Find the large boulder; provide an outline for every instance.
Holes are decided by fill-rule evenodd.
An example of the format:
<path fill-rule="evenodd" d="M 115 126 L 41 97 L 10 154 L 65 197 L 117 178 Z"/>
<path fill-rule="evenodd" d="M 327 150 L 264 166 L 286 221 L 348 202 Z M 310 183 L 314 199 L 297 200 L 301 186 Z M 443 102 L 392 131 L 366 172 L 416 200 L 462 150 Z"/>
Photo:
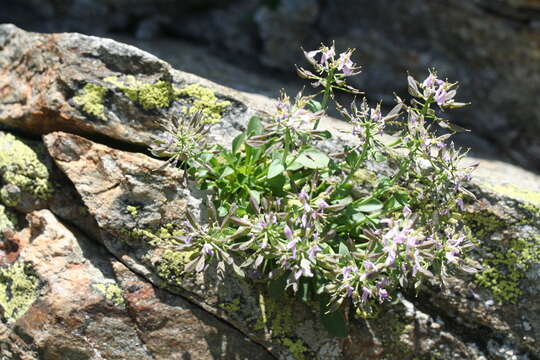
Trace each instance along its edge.
<path fill-rule="evenodd" d="M 435 357 L 441 359 L 535 359 L 540 350 L 540 318 L 537 298 L 540 294 L 540 179 L 532 173 L 494 161 L 482 161 L 470 189 L 479 199 L 466 205 L 465 219 L 476 245 L 470 256 L 472 264 L 484 270 L 477 274 L 457 273 L 449 277 L 445 286 L 433 283 L 414 293 L 404 289 L 395 302 L 381 308 L 379 316 L 372 319 L 349 318 L 349 338 L 335 338 L 321 326 L 316 307 L 288 296 L 273 298 L 263 286 L 238 278 L 228 268 L 223 279 L 217 269 L 210 267 L 205 273 L 189 275 L 182 272 L 188 255 L 162 246 L 173 235 L 188 208 L 203 221 L 206 198 L 180 171 L 142 153 L 154 135 L 161 134 L 160 121 L 168 117 L 187 118 L 194 107 L 204 111 L 207 121 L 219 121 L 211 130 L 208 140 L 226 144 L 245 127 L 251 114 L 265 115 L 272 105 L 270 100 L 234 91 L 172 68 L 168 64 L 136 48 L 105 39 L 74 34 L 46 35 L 26 33 L 10 25 L 0 27 L 0 88 L 6 100 L 0 103 L 0 123 L 17 134 L 0 133 L 11 146 L 3 148 L 3 154 L 17 147 L 38 171 L 28 172 L 21 162 L 10 162 L 1 156 L 0 175 L 13 168 L 22 179 L 37 178 L 17 187 L 26 207 L 6 195 L 0 208 L 0 229 L 3 235 L 0 251 L 0 348 L 7 359 L 147 359 L 213 358 L 218 359 L 407 359 Z M 321 123 L 326 129 L 351 131 L 346 124 L 327 118 Z M 40 198 L 34 190 L 36 184 L 47 184 L 53 191 Z M 0 188 L 12 188 L 12 177 L 0 177 Z M 349 141 L 345 135 L 339 135 L 337 143 Z M 42 141 L 35 140 L 35 135 L 43 135 Z"/>

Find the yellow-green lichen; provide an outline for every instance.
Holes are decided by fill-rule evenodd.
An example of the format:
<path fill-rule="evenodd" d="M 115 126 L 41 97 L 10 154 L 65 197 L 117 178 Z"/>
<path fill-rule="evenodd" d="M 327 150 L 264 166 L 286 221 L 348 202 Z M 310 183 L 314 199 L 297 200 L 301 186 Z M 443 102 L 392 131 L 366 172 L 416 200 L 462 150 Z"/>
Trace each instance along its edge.
<path fill-rule="evenodd" d="M 480 239 L 487 235 L 491 234 L 502 229 L 508 225 L 507 221 L 488 209 L 479 210 L 462 213 L 462 218 L 465 224 L 470 229 L 472 234 L 476 239 Z"/>
<path fill-rule="evenodd" d="M 130 214 L 132 217 L 136 217 L 138 214 L 138 210 L 136 206 L 128 205 L 126 208 L 126 209 Z"/>
<path fill-rule="evenodd" d="M 124 81 L 119 80 L 117 77 L 108 77 L 103 80 L 110 83 L 117 87 L 131 100 L 138 103 L 146 110 L 156 109 L 160 108 L 169 107 L 174 99 L 175 93 L 171 83 L 166 81 L 160 80 L 152 84 L 147 83 L 137 80 L 133 75 L 128 75 Z"/>
<path fill-rule="evenodd" d="M 38 295 L 39 281 L 37 277 L 30 266 L 21 262 L 17 262 L 9 267 L 0 269 L 0 306 L 3 310 L 3 317 L 9 322 L 14 321 L 25 313 L 30 307 L 33 302 L 37 299 Z"/>
<path fill-rule="evenodd" d="M 128 75 L 122 80 L 115 76 L 105 78 L 104 81 L 112 84 L 118 88 L 131 100 L 138 103 L 146 110 L 168 107 L 177 99 L 181 104 L 181 112 L 187 116 L 192 116 L 198 112 L 202 112 L 202 121 L 206 123 L 214 123 L 219 121 L 225 109 L 230 105 L 230 101 L 222 101 L 217 98 L 214 92 L 210 89 L 197 84 L 191 84 L 181 88 L 174 88 L 170 82 L 160 80 L 152 84 L 146 83 L 136 79 L 133 75 Z"/>
<path fill-rule="evenodd" d="M 11 134 L 0 133 L 0 180 L 5 185 L 14 185 L 18 190 L 27 192 L 41 199 L 49 199 L 54 191 L 49 178 L 49 173 L 47 168 L 40 160 L 38 156 L 39 149 L 34 149 L 24 143 Z M 4 191 L 0 192 L 0 198 L 7 206 L 15 206 L 15 200 Z"/>
<path fill-rule="evenodd" d="M 0 205 L 0 239 L 1 237 L 1 233 L 6 229 L 15 229 L 17 225 L 17 220 L 16 216 L 2 205 Z"/>
<path fill-rule="evenodd" d="M 400 311 L 390 311 L 383 314 L 384 318 L 370 319 L 367 321 L 376 333 L 377 337 L 381 340 L 381 344 L 385 350 L 385 354 L 399 354 L 408 359 L 413 354 L 414 348 L 411 344 L 411 336 L 414 332 L 414 319 L 406 315 L 405 308 Z M 383 357 L 383 359 L 391 359 L 391 357 Z M 379 324 L 387 324 L 382 326 Z"/>
<path fill-rule="evenodd" d="M 165 281 L 170 284 L 181 286 L 185 275 L 184 272 L 184 268 L 187 263 L 189 263 L 194 252 L 190 251 L 177 251 L 169 249 L 165 249 L 163 253 L 159 262 L 156 269 L 159 277 Z"/>
<path fill-rule="evenodd" d="M 516 303 L 523 291 L 519 287 L 521 281 L 528 269 L 531 263 L 540 261 L 540 236 L 536 235 L 530 238 L 522 238 L 510 240 L 509 246 L 494 253 L 492 257 L 484 259 L 483 264 L 483 270 L 476 275 L 476 282 L 480 285 L 487 288 L 492 292 L 494 299 L 502 303 Z"/>
<path fill-rule="evenodd" d="M 156 229 L 147 228 L 121 229 L 121 233 L 127 237 L 127 240 L 134 241 L 143 241 L 154 247 L 159 247 L 170 241 L 171 237 L 181 235 L 181 232 L 174 224 L 170 223 L 162 226 Z M 134 217 L 138 215 L 138 208 L 134 206 L 127 206 L 126 210 Z"/>
<path fill-rule="evenodd" d="M 104 103 L 104 98 L 107 92 L 107 88 L 96 84 L 88 83 L 78 93 L 73 99 L 74 103 L 82 107 L 85 112 L 105 121 L 108 120 L 104 112 L 105 108 Z"/>
<path fill-rule="evenodd" d="M 125 302 L 124 297 L 122 291 L 118 285 L 114 283 L 98 283 L 91 286 L 105 296 L 105 298 L 117 306 L 123 306 Z"/>
<path fill-rule="evenodd" d="M 500 194 L 508 196 L 512 198 L 520 200 L 529 202 L 537 206 L 540 206 L 540 193 L 531 190 L 523 189 L 511 184 L 499 185 L 484 184 L 484 186 L 493 191 Z"/>
<path fill-rule="evenodd" d="M 202 121 L 206 123 L 214 123 L 219 121 L 225 109 L 230 105 L 230 101 L 219 101 L 212 90 L 197 84 L 191 84 L 179 89 L 175 89 L 175 93 L 183 103 L 182 108 L 182 112 L 188 116 L 192 116 L 198 112 L 202 112 Z"/>
<path fill-rule="evenodd" d="M 305 359 L 305 353 L 309 350 L 301 339 L 293 339 L 297 336 L 295 334 L 296 324 L 294 318 L 294 299 L 284 296 L 278 300 L 266 296 L 261 293 L 259 297 L 259 303 L 260 315 L 255 325 L 255 330 L 262 330 L 287 348 L 294 359 L 299 360 Z"/>

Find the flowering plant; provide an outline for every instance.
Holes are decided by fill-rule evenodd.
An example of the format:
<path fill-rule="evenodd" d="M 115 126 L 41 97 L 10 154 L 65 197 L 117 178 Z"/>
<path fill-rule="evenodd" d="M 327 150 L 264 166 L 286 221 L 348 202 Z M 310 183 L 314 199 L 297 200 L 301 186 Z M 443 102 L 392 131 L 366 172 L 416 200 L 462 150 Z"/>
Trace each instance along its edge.
<path fill-rule="evenodd" d="M 361 93 L 346 83 L 346 78 L 361 72 L 351 59 L 352 49 L 336 56 L 334 45 L 304 53 L 313 70 L 298 69 L 300 75 L 313 81 L 312 86 L 323 89 L 314 96 L 298 95 L 293 101 L 283 93 L 276 105 L 276 114 L 266 122 L 253 116 L 245 130 L 233 140 L 230 148 L 214 145 L 199 146 L 185 136 L 186 130 L 167 129 L 176 139 L 154 146 L 155 154 L 184 159 L 187 173 L 210 194 L 208 224 L 198 224 L 191 215 L 182 227 L 182 233 L 170 246 L 179 251 L 190 251 L 193 255 L 182 271 L 202 271 L 215 260 L 222 275 L 226 266 L 231 266 L 239 276 L 258 281 L 267 281 L 273 293 L 291 291 L 305 301 L 319 300 L 322 322 L 336 335 L 346 336 L 346 316 L 352 308 L 361 316 L 372 314 L 378 305 L 396 298 L 396 291 L 410 284 L 417 288 L 425 278 L 444 278 L 450 266 L 464 266 L 463 251 L 470 245 L 459 216 L 465 198 L 475 198 L 464 186 L 469 181 L 472 168 L 461 168 L 460 161 L 464 155 L 447 141 L 452 134 L 462 129 L 440 117 L 442 111 L 467 105 L 454 101 L 456 84 L 439 79 L 434 70 L 421 83 L 409 75 L 408 84 L 411 99 L 407 102 L 396 96 L 394 108 L 384 115 L 380 104 L 370 107 L 366 99 L 348 109 L 335 103 L 343 118 L 351 123 L 355 142 L 344 145 L 338 153 L 328 154 L 322 150 L 324 142 L 332 138 L 332 133 L 317 129 L 335 90 Z M 437 136 L 432 128 L 437 123 L 448 132 Z M 208 131 L 189 122 L 189 131 Z M 395 137 L 389 140 L 383 135 L 391 131 Z"/>

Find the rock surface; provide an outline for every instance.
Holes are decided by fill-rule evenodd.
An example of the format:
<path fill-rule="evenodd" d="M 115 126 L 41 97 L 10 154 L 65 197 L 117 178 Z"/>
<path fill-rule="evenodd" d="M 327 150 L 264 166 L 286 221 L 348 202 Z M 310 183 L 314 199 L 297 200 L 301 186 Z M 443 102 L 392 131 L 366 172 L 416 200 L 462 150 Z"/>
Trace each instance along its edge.
<path fill-rule="evenodd" d="M 540 311 L 537 299 L 540 294 L 540 179 L 534 174 L 497 162 L 482 161 L 472 189 L 480 201 L 468 204 L 466 217 L 477 245 L 470 258 L 485 270 L 477 274 L 454 274 L 443 289 L 431 284 L 417 294 L 404 291 L 398 302 L 384 307 L 377 319 L 350 319 L 350 336 L 345 339 L 334 338 L 323 329 L 313 308 L 290 297 L 273 298 L 260 286 L 241 281 L 228 270 L 223 280 L 212 267 L 204 274 L 189 276 L 181 273 L 186 258 L 163 249 L 160 241 L 172 236 L 187 207 L 200 216 L 205 205 L 205 195 L 186 182 L 180 169 L 162 168 L 163 162 L 137 152 L 159 131 L 159 119 L 170 116 L 186 117 L 202 91 L 178 94 L 186 85 L 196 83 L 210 89 L 217 99 L 206 92 L 203 108 L 221 117 L 208 138 L 226 144 L 243 128 L 249 115 L 271 111 L 271 100 L 234 91 L 171 68 L 168 64 L 136 48 L 104 39 L 71 34 L 49 35 L 29 34 L 10 26 L 0 27 L 0 91 L 8 100 L 0 102 L 0 124 L 19 131 L 17 136 L 0 133 L 1 137 L 23 150 L 40 171 L 31 175 L 48 182 L 53 190 L 50 197 L 18 206 L 7 195 L 1 198 L 0 228 L 3 232 L 0 253 L 0 350 L 6 359 L 115 359 L 397 359 L 538 359 L 540 348 Z M 8 167 L 20 176 L 29 174 L 3 159 L 0 163 L 0 188 L 16 186 L 32 200 L 33 187 L 20 186 L 4 176 Z M 141 89 L 157 90 L 151 98 L 164 106 L 154 108 L 141 93 Z M 328 129 L 346 129 L 348 125 L 326 118 L 322 125 Z M 88 96 L 103 100 L 88 107 L 76 97 Z M 20 135 L 44 134 L 42 141 L 22 139 Z M 224 109 L 214 103 L 227 100 Z"/>
<path fill-rule="evenodd" d="M 359 50 L 358 61 L 366 70 L 358 79 L 357 85 L 375 100 L 391 101 L 392 93 L 406 93 L 404 77 L 407 71 L 416 76 L 424 76 L 428 68 L 436 67 L 444 77 L 461 82 L 461 96 L 475 104 L 454 118 L 506 151 L 514 160 L 525 166 L 538 169 L 540 154 L 540 118 L 536 109 L 536 99 L 540 94 L 540 80 L 538 66 L 540 59 L 540 19 L 538 2 L 533 0 L 440 0 L 428 1 L 416 0 L 399 3 L 391 0 L 371 1 L 276 0 L 194 1 L 171 2 L 166 0 L 152 1 L 71 0 L 61 3 L 51 0 L 44 0 L 36 7 L 34 0 L 8 0 L 0 17 L 0 22 L 13 22 L 28 29 L 50 32 L 74 31 L 92 34 L 131 34 L 132 38 L 158 40 L 171 36 L 207 44 L 220 50 L 218 55 L 246 69 L 253 61 L 292 74 L 294 65 L 303 62 L 299 47 L 314 48 L 322 41 L 327 43 L 335 39 L 339 48 L 355 47 Z M 266 77 L 272 82 L 273 73 Z"/>

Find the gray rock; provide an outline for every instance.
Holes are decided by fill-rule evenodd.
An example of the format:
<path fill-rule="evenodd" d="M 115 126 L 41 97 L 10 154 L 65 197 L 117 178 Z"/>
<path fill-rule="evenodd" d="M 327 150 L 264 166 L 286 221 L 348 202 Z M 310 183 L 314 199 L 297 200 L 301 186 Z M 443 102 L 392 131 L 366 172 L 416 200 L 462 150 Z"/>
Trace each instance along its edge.
<path fill-rule="evenodd" d="M 42 35 L 25 33 L 11 26 L 0 27 L 0 42 L 2 46 L 0 88 L 8 89 L 6 100 L 0 100 L 0 123 L 27 133 L 45 134 L 44 142 L 49 154 L 71 183 L 60 184 L 60 192 L 77 191 L 96 227 L 85 232 L 94 242 L 65 227 L 47 210 L 29 213 L 27 229 L 9 235 L 9 242 L 19 245 L 20 253 L 0 254 L 1 264 L 15 264 L 17 257 L 36 267 L 40 286 L 36 285 L 33 275 L 25 272 L 28 286 L 39 289 L 13 320 L 5 321 L 0 328 L 2 351 L 13 354 L 29 354 L 37 347 L 54 358 L 65 347 L 73 357 L 89 358 L 98 350 L 106 358 L 121 358 L 126 348 L 141 358 L 151 356 L 164 359 L 190 355 L 205 358 L 257 358 L 385 359 L 426 357 L 434 355 L 442 359 L 533 358 L 540 352 L 540 328 L 537 269 L 540 258 L 537 239 L 540 235 L 539 176 L 495 161 L 481 161 L 480 170 L 471 187 L 479 201 L 467 205 L 465 217 L 478 245 L 471 254 L 471 264 L 485 270 L 479 274 L 452 273 L 444 287 L 431 283 L 416 294 L 403 290 L 402 299 L 381 309 L 378 319 L 350 319 L 350 337 L 336 340 L 321 327 L 316 310 L 289 297 L 273 299 L 257 286 L 235 277 L 230 270 L 222 280 L 214 267 L 199 275 L 182 274 L 185 257 L 169 253 L 159 242 L 172 236 L 186 209 L 203 210 L 205 195 L 183 180 L 182 170 L 161 167 L 163 162 L 133 151 L 148 145 L 152 135 L 160 135 L 159 120 L 165 116 L 182 115 L 182 101 L 194 101 L 194 97 L 174 97 L 156 109 L 140 93 L 142 87 L 167 82 L 157 94 L 170 94 L 171 86 L 179 91 L 187 84 L 200 83 L 230 103 L 210 135 L 210 140 L 226 144 L 244 127 L 250 115 L 270 112 L 273 104 L 269 99 L 227 89 L 189 74 L 174 70 L 166 63 L 141 50 L 106 39 L 76 35 Z M 128 311 L 87 285 L 94 279 L 119 286 Z M 69 333 L 62 332 L 54 315 L 44 315 L 52 309 L 63 320 L 79 304 L 76 320 L 89 316 L 89 320 L 69 324 Z M 351 131 L 346 124 L 326 117 L 321 123 L 323 129 Z M 85 107 L 84 97 L 99 97 L 106 88 L 103 107 Z M 14 61 L 22 63 L 17 69 L 29 76 L 22 79 L 13 75 Z M 185 332 L 197 349 L 192 349 L 176 334 Z M 37 326 L 43 319 L 49 328 L 45 336 Z M 69 303 L 70 296 L 93 304 Z M 349 140 L 343 134 L 336 143 L 325 146 L 336 146 Z M 14 265 L 4 266 L 0 271 L 11 274 Z M 223 334 L 227 339 L 219 342 L 216 333 Z M 10 309 L 11 298 L 1 306 Z M 186 322 L 174 322 L 169 319 L 183 318 Z M 112 75 L 117 77 L 111 82 L 104 79 Z M 25 336 L 14 330 L 23 327 Z M 163 101 L 158 95 L 151 100 Z"/>

